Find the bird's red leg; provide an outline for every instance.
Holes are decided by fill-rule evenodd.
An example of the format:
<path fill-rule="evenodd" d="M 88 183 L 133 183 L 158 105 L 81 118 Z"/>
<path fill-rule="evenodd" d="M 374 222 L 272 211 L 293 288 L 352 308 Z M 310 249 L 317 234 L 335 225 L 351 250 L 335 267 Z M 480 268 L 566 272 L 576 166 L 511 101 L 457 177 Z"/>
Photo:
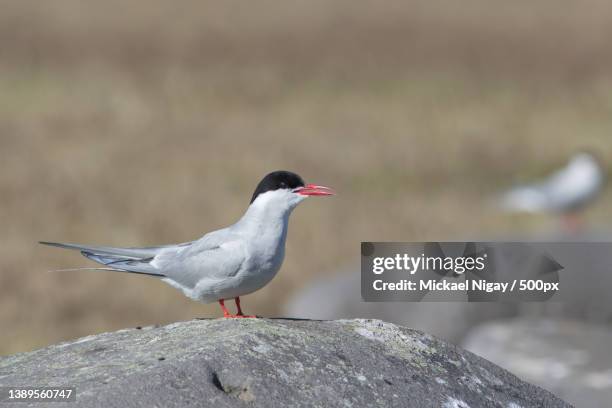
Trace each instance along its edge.
<path fill-rule="evenodd" d="M 255 318 L 258 316 L 252 315 L 244 315 L 241 309 L 239 296 L 238 298 L 237 296 L 235 299 L 235 301 L 237 309 L 237 315 L 234 317 L 249 318 Z"/>
<path fill-rule="evenodd" d="M 565 230 L 570 234 L 576 235 L 583 231 L 583 224 L 581 219 L 577 213 L 571 212 L 563 215 L 563 222 Z"/>
<path fill-rule="evenodd" d="M 236 317 L 232 315 L 231 315 L 227 309 L 224 304 L 224 299 L 221 299 L 218 301 L 222 309 L 224 317 L 226 318 L 231 317 Z"/>

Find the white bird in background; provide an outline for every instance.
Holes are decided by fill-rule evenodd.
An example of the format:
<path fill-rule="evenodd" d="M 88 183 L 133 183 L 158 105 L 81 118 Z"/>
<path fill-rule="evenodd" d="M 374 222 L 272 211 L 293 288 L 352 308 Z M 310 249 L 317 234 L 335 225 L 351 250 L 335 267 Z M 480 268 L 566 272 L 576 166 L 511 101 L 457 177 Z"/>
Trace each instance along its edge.
<path fill-rule="evenodd" d="M 600 164 L 594 156 L 584 151 L 573 156 L 565 167 L 539 182 L 523 186 L 519 186 L 508 191 L 501 197 L 501 207 L 507 211 L 532 213 L 547 212 L 562 214 L 566 226 L 570 231 L 575 232 L 579 229 L 580 224 L 577 214 L 596 198 L 603 188 L 604 182 L 604 173 Z"/>
<path fill-rule="evenodd" d="M 265 176 L 257 186 L 247 211 L 238 222 L 226 228 L 208 233 L 198 240 L 174 245 L 138 248 L 122 248 L 46 242 L 42 244 L 78 250 L 86 257 L 105 266 L 101 268 L 79 268 L 133 273 L 153 276 L 181 290 L 189 298 L 206 303 L 219 301 L 225 317 L 256 317 L 243 315 L 239 297 L 254 292 L 269 283 L 279 270 L 283 262 L 289 217 L 293 209 L 308 196 L 326 196 L 335 194 L 330 188 L 312 184 L 305 185 L 301 177 L 294 173 L 283 171 L 276 171 Z M 235 298 L 237 314 L 230 314 L 224 304 L 224 300 Z"/>

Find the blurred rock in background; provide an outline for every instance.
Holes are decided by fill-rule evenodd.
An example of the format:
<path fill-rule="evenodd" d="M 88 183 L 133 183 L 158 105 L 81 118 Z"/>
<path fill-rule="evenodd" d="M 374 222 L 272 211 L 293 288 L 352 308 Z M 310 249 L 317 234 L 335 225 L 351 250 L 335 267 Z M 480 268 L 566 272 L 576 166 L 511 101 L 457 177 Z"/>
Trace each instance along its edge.
<path fill-rule="evenodd" d="M 509 320 L 499 320 L 484 324 L 474 329 L 462 343 L 463 347 L 507 369 L 522 379 L 537 384 L 578 407 L 608 407 L 612 398 L 612 354 L 609 349 L 612 344 L 612 330 L 608 327 L 568 320 L 548 319 L 535 319 L 525 317 Z"/>

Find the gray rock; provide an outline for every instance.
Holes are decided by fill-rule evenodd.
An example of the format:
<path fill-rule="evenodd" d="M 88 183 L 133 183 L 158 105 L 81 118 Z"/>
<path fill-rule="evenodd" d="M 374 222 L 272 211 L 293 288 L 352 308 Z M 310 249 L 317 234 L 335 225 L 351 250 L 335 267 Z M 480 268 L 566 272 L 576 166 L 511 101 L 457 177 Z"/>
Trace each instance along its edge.
<path fill-rule="evenodd" d="M 548 389 L 568 401 L 582 407 L 609 407 L 612 400 L 612 330 L 606 327 L 566 320 L 534 319 L 514 319 L 509 321 L 492 322 L 476 328 L 469 334 L 464 343 L 465 348 L 496 363 L 523 378 Z"/>
<path fill-rule="evenodd" d="M 197 406 L 231 407 L 244 406 L 278 407 L 379 406 L 402 407 L 515 407 L 566 407 L 570 406 L 547 391 L 520 380 L 508 372 L 483 359 L 421 332 L 374 320 L 304 321 L 257 319 L 219 319 L 182 322 L 163 327 L 125 330 L 86 337 L 78 340 L 0 359 L 0 385 L 77 386 L 77 403 L 48 403 L 53 407 L 164 407 Z M 22 408 L 28 404 L 12 404 Z"/>

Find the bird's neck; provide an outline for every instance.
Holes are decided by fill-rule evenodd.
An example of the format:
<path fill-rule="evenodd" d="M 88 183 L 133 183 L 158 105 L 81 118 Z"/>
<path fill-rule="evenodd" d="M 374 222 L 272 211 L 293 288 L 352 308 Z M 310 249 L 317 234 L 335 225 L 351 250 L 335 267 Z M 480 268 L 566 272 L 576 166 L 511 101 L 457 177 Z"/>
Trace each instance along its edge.
<path fill-rule="evenodd" d="M 256 237 L 264 238 L 275 238 L 280 239 L 283 243 L 286 236 L 289 217 L 294 207 L 278 206 L 272 205 L 272 203 L 258 203 L 254 202 L 248 209 L 238 223 L 244 231 Z"/>

